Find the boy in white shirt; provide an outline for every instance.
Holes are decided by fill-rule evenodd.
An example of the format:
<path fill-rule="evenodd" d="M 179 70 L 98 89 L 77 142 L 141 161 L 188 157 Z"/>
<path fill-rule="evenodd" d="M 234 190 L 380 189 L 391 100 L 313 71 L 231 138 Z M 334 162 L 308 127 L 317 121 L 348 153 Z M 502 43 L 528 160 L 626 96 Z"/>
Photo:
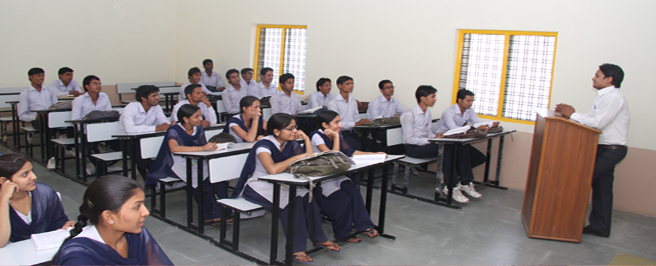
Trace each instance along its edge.
<path fill-rule="evenodd" d="M 211 92 L 201 81 L 201 72 L 199 68 L 198 67 L 194 67 L 188 70 L 188 77 L 189 81 L 180 87 L 180 91 L 179 100 L 183 100 L 187 98 L 186 97 L 185 90 L 187 86 L 194 84 L 198 84 L 201 86 L 203 94 L 208 95 L 206 94 L 211 94 Z"/>
<path fill-rule="evenodd" d="M 292 73 L 287 73 L 280 76 L 279 81 L 282 87 L 282 92 L 275 95 L 270 98 L 270 103 L 272 110 L 272 114 L 281 113 L 285 113 L 291 115 L 296 114 L 304 109 L 299 99 L 296 95 L 293 90 L 294 86 L 294 77 Z"/>
<path fill-rule="evenodd" d="M 67 67 L 61 67 L 58 72 L 59 79 L 53 80 L 49 86 L 57 96 L 57 97 L 61 97 L 66 96 L 70 94 L 76 97 L 84 93 L 83 92 L 78 83 L 78 82 L 73 79 L 73 72 L 74 72 L 71 68 Z"/>
<path fill-rule="evenodd" d="M 332 87 L 330 78 L 320 78 L 316 84 L 317 92 L 311 94 L 308 103 L 308 108 L 310 109 L 321 106 L 327 106 L 330 101 L 336 96 L 330 93 Z"/>
<path fill-rule="evenodd" d="M 205 71 L 202 72 L 200 83 L 204 84 L 209 90 L 214 91 L 223 91 L 225 88 L 221 78 L 219 74 L 213 71 L 213 61 L 210 59 L 206 59 L 202 61 Z"/>
<path fill-rule="evenodd" d="M 254 72 L 252 68 L 243 68 L 240 72 L 242 78 L 240 82 L 243 85 L 241 86 L 247 88 L 247 91 L 249 91 L 253 88 L 258 84 L 253 78 L 253 74 Z"/>
<path fill-rule="evenodd" d="M 258 97 L 256 98 L 261 99 L 267 96 L 272 96 L 278 93 L 278 88 L 272 83 L 273 79 L 273 69 L 266 67 L 260 70 L 260 80 L 262 81 L 255 86 L 254 85 L 253 90 L 250 90 L 248 95 Z"/>

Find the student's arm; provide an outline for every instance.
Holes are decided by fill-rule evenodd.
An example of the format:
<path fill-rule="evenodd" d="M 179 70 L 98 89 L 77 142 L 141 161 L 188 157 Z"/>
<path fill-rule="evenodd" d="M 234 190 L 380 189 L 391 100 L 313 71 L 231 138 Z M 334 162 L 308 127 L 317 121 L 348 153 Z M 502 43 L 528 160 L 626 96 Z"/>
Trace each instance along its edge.
<path fill-rule="evenodd" d="M 311 94 L 309 99 L 308 101 L 308 105 L 307 105 L 309 109 L 311 109 L 320 106 L 318 100 L 316 96 L 316 93 L 312 93 L 314 94 Z"/>
<path fill-rule="evenodd" d="M 0 184 L 2 184 L 0 188 L 0 248 L 4 247 L 8 243 L 11 236 L 10 209 L 9 204 L 10 198 L 14 195 L 12 194 L 18 190 L 18 185 L 8 180 L 4 177 L 0 177 Z"/>
<path fill-rule="evenodd" d="M 183 146 L 179 145 L 177 140 L 175 139 L 170 139 L 168 143 L 171 153 L 180 152 L 187 152 L 208 151 L 212 151 L 217 149 L 216 143 L 207 142 L 204 146 Z"/>
<path fill-rule="evenodd" d="M 400 115 L 402 115 L 406 110 L 406 109 L 398 100 L 394 100 L 394 101 L 396 108 L 396 113 Z"/>
<path fill-rule="evenodd" d="M 112 106 L 108 96 L 105 93 L 104 98 L 107 100 L 105 101 L 104 102 L 104 106 L 102 108 L 103 111 L 108 111 L 112 110 Z"/>
<path fill-rule="evenodd" d="M 295 112 L 298 113 L 302 111 L 306 110 L 306 106 L 303 106 L 299 98 L 297 97 L 296 96 L 296 100 L 295 102 L 296 108 L 293 108 L 297 111 Z M 292 93 L 294 93 L 293 91 Z"/>
<path fill-rule="evenodd" d="M 414 131 L 414 120 L 413 122 L 414 116 L 409 113 L 404 113 L 400 119 L 402 127 L 403 135 L 403 141 L 405 144 L 420 145 L 418 146 L 429 144 L 428 139 L 429 138 L 425 138 L 414 136 L 415 132 Z"/>
<path fill-rule="evenodd" d="M 59 78 L 51 82 L 48 87 L 52 89 L 52 90 L 55 94 L 58 97 L 62 97 L 68 95 L 68 92 L 59 90 L 58 87 Z"/>
<path fill-rule="evenodd" d="M 378 105 L 380 104 L 378 103 L 377 98 L 370 102 L 367 112 L 367 118 L 371 120 L 372 120 L 380 116 L 380 113 Z"/>
<path fill-rule="evenodd" d="M 137 114 L 130 109 L 126 108 L 121 115 L 119 121 L 123 126 L 127 134 L 134 134 L 138 133 L 145 132 L 155 131 L 156 126 L 142 125 L 136 125 L 134 121 L 135 121 Z M 167 121 L 168 124 L 168 120 Z"/>
<path fill-rule="evenodd" d="M 298 139 L 303 139 L 305 144 L 306 153 L 309 154 L 313 154 L 314 152 L 310 138 L 301 130 L 297 130 L 295 138 Z"/>
<path fill-rule="evenodd" d="M 247 113 L 243 115 L 249 116 L 252 120 L 251 125 L 248 132 L 247 132 L 237 125 L 234 125 L 230 127 L 244 142 L 255 142 L 258 136 L 257 135 L 258 129 L 261 125 L 259 123 L 259 112 L 249 108 Z"/>
<path fill-rule="evenodd" d="M 78 120 L 82 119 L 82 98 L 75 98 L 72 103 L 71 116 L 71 120 Z"/>
<path fill-rule="evenodd" d="M 226 111 L 230 114 L 232 114 L 239 113 L 238 106 L 233 106 L 232 101 L 232 97 L 233 97 L 230 92 L 231 91 L 226 90 L 222 92 L 223 104 L 224 104 Z"/>
<path fill-rule="evenodd" d="M 335 151 L 340 151 L 340 145 L 341 143 L 340 136 L 339 132 L 336 132 L 329 129 L 325 129 L 323 133 L 327 135 L 325 136 L 333 136 L 333 145 L 332 150 Z M 314 135 L 313 140 L 317 138 L 315 142 L 320 143 L 322 143 L 318 145 L 316 145 L 318 149 L 322 152 L 329 150 L 330 150 L 325 143 L 319 134 Z"/>
<path fill-rule="evenodd" d="M 217 81 L 216 88 L 221 91 L 225 90 L 225 87 L 223 83 L 222 79 L 218 74 L 217 77 Z"/>
<path fill-rule="evenodd" d="M 299 159 L 307 156 L 313 154 L 313 149 L 310 141 L 308 137 L 300 130 L 296 132 L 301 132 L 305 142 L 306 153 L 300 154 L 292 157 L 284 161 L 277 163 L 274 162 L 272 158 L 270 153 L 265 152 L 261 152 L 257 155 L 260 161 L 269 174 L 274 175 L 272 174 L 277 174 L 281 173 L 287 169 L 292 162 Z"/>
<path fill-rule="evenodd" d="M 602 100 L 597 104 L 597 108 L 593 114 L 593 115 L 577 113 L 575 111 L 570 117 L 570 119 L 578 121 L 584 125 L 600 129 L 605 127 L 615 119 L 621 110 L 623 105 L 625 104 L 624 100 L 620 97 L 608 97 L 600 99 Z"/>
<path fill-rule="evenodd" d="M 211 105 L 210 105 L 206 107 L 207 112 L 205 115 L 205 120 L 209 121 L 210 124 L 217 124 L 217 117 L 216 112 Z"/>
<path fill-rule="evenodd" d="M 50 91 L 51 101 L 51 105 L 56 103 L 59 102 L 59 101 L 58 97 L 54 91 L 55 90 L 57 89 L 51 90 L 53 89 L 48 88 L 49 93 Z"/>
<path fill-rule="evenodd" d="M 171 111 L 171 116 L 170 118 L 171 124 L 175 124 L 176 121 L 177 123 L 177 115 L 178 109 L 179 109 L 181 105 L 176 104 L 173 108 L 172 113 Z"/>
<path fill-rule="evenodd" d="M 442 115 L 441 117 L 441 121 L 445 121 L 444 122 L 448 129 L 449 130 L 460 127 L 455 123 L 455 116 L 454 112 L 449 111 L 449 109 L 447 109 Z"/>
<path fill-rule="evenodd" d="M 83 92 L 77 81 L 74 80 L 70 81 L 74 83 L 73 86 L 75 92 L 76 90 L 79 94 L 83 94 Z"/>
<path fill-rule="evenodd" d="M 273 96 L 270 99 L 270 103 L 272 111 L 272 114 L 281 113 L 283 113 L 282 106 L 282 105 L 280 102 L 279 97 Z"/>
<path fill-rule="evenodd" d="M 29 96 L 29 92 L 26 90 L 19 95 L 19 101 L 17 113 L 18 113 L 19 120 L 28 122 L 33 121 L 37 119 L 37 114 L 35 113 L 30 112 L 29 105 L 30 105 Z"/>

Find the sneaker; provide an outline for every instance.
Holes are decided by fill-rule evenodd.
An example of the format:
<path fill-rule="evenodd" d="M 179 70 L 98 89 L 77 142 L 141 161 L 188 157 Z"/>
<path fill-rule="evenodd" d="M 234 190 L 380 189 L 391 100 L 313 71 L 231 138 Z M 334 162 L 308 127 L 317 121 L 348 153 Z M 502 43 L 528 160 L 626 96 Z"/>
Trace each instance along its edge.
<path fill-rule="evenodd" d="M 470 196 L 471 197 L 476 198 L 478 199 L 482 197 L 482 195 L 476 191 L 472 182 L 471 182 L 467 185 L 461 185 L 461 191 Z"/>
<path fill-rule="evenodd" d="M 452 198 L 457 202 L 462 203 L 468 203 L 469 201 L 469 199 L 462 194 L 461 190 L 461 186 L 459 183 L 457 187 L 454 187 L 453 194 Z M 447 195 L 448 197 L 448 188 L 445 186 L 443 190 L 446 196 Z"/>
<path fill-rule="evenodd" d="M 47 165 L 47 169 L 54 170 L 52 169 L 56 169 L 56 164 L 55 157 L 52 157 L 48 160 Z"/>
<path fill-rule="evenodd" d="M 75 151 L 75 149 L 70 149 L 72 150 L 66 150 L 65 152 L 65 156 L 72 157 L 76 157 L 77 155 Z"/>
<path fill-rule="evenodd" d="M 94 163 L 87 163 L 86 167 L 86 171 L 87 175 L 91 175 L 95 174 L 96 170 L 96 167 L 92 164 Z"/>
<path fill-rule="evenodd" d="M 112 172 L 116 172 L 123 171 L 123 168 L 117 165 L 107 166 L 107 171 L 108 173 Z"/>
<path fill-rule="evenodd" d="M 29 134 L 27 136 L 27 140 L 28 144 L 32 144 L 33 143 L 32 136 L 33 135 Z"/>

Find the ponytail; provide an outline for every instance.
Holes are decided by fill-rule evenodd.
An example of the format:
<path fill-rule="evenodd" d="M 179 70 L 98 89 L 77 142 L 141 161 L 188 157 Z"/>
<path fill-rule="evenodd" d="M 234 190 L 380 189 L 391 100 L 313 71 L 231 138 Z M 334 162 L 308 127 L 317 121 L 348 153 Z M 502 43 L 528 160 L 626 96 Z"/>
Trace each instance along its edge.
<path fill-rule="evenodd" d="M 81 214 L 77 217 L 78 221 L 79 222 L 75 223 L 74 228 L 70 230 L 70 236 L 63 241 L 63 243 L 64 243 L 73 238 L 81 233 L 84 227 L 86 227 L 88 222 L 89 218 L 88 218 L 82 214 Z"/>

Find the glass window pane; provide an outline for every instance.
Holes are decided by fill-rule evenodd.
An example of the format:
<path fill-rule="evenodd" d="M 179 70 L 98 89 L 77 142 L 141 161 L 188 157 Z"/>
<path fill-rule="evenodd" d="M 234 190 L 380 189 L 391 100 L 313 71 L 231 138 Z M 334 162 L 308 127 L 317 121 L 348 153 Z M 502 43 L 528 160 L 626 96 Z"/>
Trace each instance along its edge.
<path fill-rule="evenodd" d="M 307 33 L 307 29 L 293 28 L 286 29 L 285 52 L 283 67 L 283 73 L 292 73 L 295 77 L 295 83 L 294 90 L 303 92 L 305 84 L 306 47 Z"/>
<path fill-rule="evenodd" d="M 280 69 L 280 60 L 282 45 L 281 47 L 282 39 L 282 28 L 262 28 L 260 33 L 260 37 L 259 60 L 258 59 L 259 64 L 258 69 L 269 67 L 273 69 L 274 80 L 272 83 L 277 83 L 277 78 L 280 74 L 279 67 Z M 257 74 L 258 79 L 259 81 L 259 74 Z"/>

